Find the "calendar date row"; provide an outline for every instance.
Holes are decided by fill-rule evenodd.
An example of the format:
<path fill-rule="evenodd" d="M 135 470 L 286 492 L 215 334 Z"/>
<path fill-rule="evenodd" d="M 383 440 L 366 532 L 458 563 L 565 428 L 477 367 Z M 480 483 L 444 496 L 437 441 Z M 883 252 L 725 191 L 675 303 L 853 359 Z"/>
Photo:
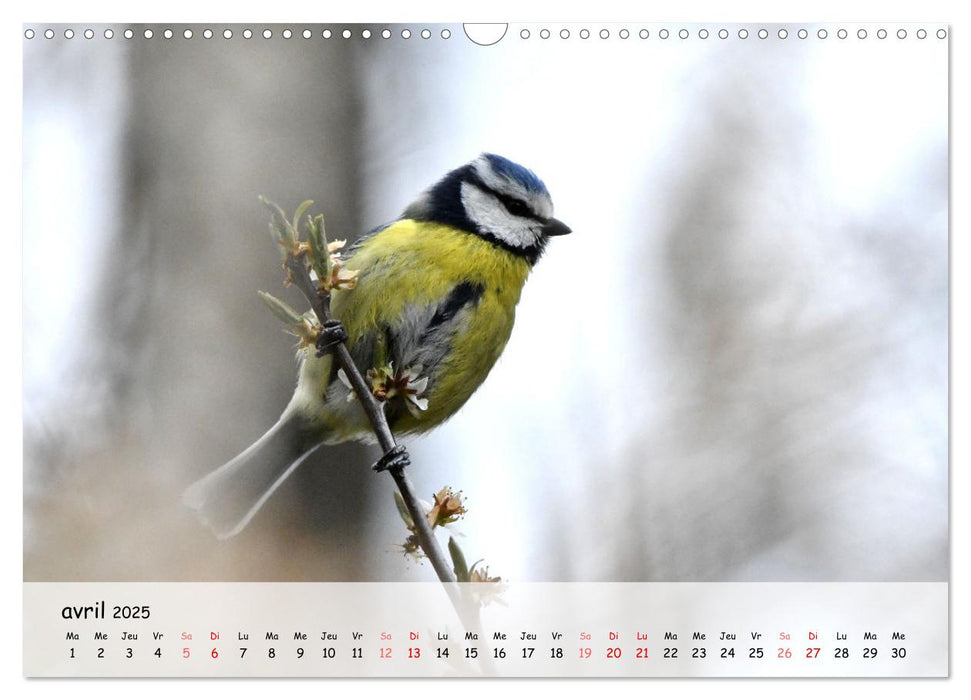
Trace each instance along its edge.
<path fill-rule="evenodd" d="M 907 647 L 897 646 L 882 649 L 875 647 L 799 647 L 687 647 L 669 646 L 656 648 L 643 646 L 573 647 L 554 646 L 545 648 L 534 647 L 422 646 L 395 647 L 391 646 L 259 647 L 244 646 L 234 647 L 196 647 L 186 646 L 173 648 L 158 646 L 142 649 L 131 646 L 115 648 L 100 646 L 91 648 L 69 647 L 68 657 L 74 659 L 85 653 L 99 659 L 120 658 L 132 659 L 137 655 L 149 655 L 158 659 L 175 655 L 183 659 L 204 658 L 215 660 L 229 656 L 245 660 L 258 657 L 270 660 L 289 657 L 296 659 L 390 659 L 403 658 L 411 660 L 424 658 L 445 659 L 453 658 L 479 659 L 482 654 L 495 660 L 547 658 L 553 660 L 574 658 L 581 661 L 598 658 L 612 660 L 631 659 L 688 660 L 695 661 L 714 658 L 725 660 L 740 659 L 762 660 L 769 659 L 787 660 L 801 658 L 811 660 L 828 657 L 839 660 L 852 658 L 877 659 L 882 653 L 893 659 L 906 659 Z"/>

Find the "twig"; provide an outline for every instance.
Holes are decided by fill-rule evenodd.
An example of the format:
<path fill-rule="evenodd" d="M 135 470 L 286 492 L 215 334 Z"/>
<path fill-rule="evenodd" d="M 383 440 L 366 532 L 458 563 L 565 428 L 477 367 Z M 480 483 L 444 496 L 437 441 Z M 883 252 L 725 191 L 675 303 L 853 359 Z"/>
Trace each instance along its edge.
<path fill-rule="evenodd" d="M 414 522 L 421 546 L 443 584 L 456 583 L 455 576 L 433 535 L 425 513 L 403 468 L 395 465 L 388 470 L 395 482 L 399 491 Z M 333 346 L 332 351 L 349 380 L 371 424 L 382 450 L 386 453 L 395 448 L 397 444 L 389 426 L 381 404 L 374 397 L 365 379 L 356 366 L 344 342 L 340 342 Z M 318 291 L 309 274 L 307 267 L 302 258 L 289 254 L 286 263 L 294 283 L 307 298 L 319 320 L 322 324 L 335 319 L 330 311 L 330 294 Z"/>
<path fill-rule="evenodd" d="M 331 269 L 328 261 L 325 267 L 319 267 L 320 258 L 329 261 L 326 241 L 322 234 L 322 217 L 313 220 L 317 227 L 311 229 L 310 251 L 300 245 L 298 226 L 300 216 L 312 202 L 304 202 L 298 209 L 291 227 L 281 209 L 263 200 L 277 214 L 284 230 L 276 237 L 284 252 L 288 278 L 305 296 L 322 326 L 335 320 L 330 309 L 330 290 L 323 285 L 316 285 L 310 275 L 311 266 L 320 277 Z M 391 474 L 413 523 L 420 547 L 431 563 L 464 627 L 469 631 L 482 635 L 479 605 L 461 592 L 455 574 L 432 532 L 432 528 L 403 466 L 391 466 L 387 471 Z M 382 450 L 386 454 L 398 446 L 387 421 L 382 403 L 377 400 L 342 339 L 329 348 L 344 372 L 373 429 Z M 491 659 L 483 658 L 481 662 L 486 672 L 492 668 Z M 315 263 L 310 263 L 306 256 L 309 251 L 314 255 Z"/>

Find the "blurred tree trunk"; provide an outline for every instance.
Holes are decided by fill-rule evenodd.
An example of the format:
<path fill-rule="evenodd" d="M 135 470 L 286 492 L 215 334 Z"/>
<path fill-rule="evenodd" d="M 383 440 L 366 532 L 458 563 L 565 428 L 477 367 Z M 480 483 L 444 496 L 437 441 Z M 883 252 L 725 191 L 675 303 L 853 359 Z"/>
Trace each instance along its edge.
<path fill-rule="evenodd" d="M 373 478 L 361 449 L 351 446 L 317 452 L 278 492 L 252 526 L 230 542 L 218 543 L 178 501 L 184 486 L 243 450 L 276 420 L 291 395 L 295 377 L 293 341 L 258 301 L 256 289 L 266 289 L 299 303 L 299 297 L 283 290 L 278 255 L 267 234 L 268 214 L 256 199 L 262 194 L 289 210 L 309 197 L 326 216 L 330 235 L 352 238 L 361 231 L 360 126 L 363 110 L 355 79 L 354 54 L 336 42 L 289 40 L 202 39 L 202 27 L 195 27 L 192 41 L 143 41 L 127 52 L 127 114 L 122 162 L 123 200 L 113 206 L 122 225 L 110 244 L 96 312 L 101 336 L 94 371 L 109 379 L 102 420 L 112 439 L 106 450 L 86 455 L 83 445 L 75 445 L 70 479 L 87 483 L 61 516 L 47 519 L 55 560 L 36 563 L 35 573 L 58 579 L 66 565 L 80 578 L 168 580 L 176 579 L 355 580 L 369 577 L 360 504 Z M 80 540 L 86 544 L 58 566 L 55 555 Z"/>

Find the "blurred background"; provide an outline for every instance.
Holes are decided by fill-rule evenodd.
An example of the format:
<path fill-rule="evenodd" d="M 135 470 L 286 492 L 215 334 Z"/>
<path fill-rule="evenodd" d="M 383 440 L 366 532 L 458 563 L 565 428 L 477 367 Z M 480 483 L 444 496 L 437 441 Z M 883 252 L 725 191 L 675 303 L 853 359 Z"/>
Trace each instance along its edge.
<path fill-rule="evenodd" d="M 717 39 L 717 27 L 687 26 L 691 39 L 659 38 L 660 27 L 583 25 L 511 27 L 498 45 L 478 47 L 455 25 L 381 39 L 381 26 L 293 27 L 293 38 L 225 26 L 175 26 L 125 40 L 125 25 L 94 26 L 94 39 L 63 37 L 24 40 L 24 575 L 27 580 L 432 580 L 433 571 L 401 554 L 406 533 L 392 502 L 392 480 L 369 472 L 376 452 L 356 444 L 319 450 L 285 483 L 241 535 L 220 543 L 179 502 L 184 487 L 240 452 L 272 425 L 289 399 L 295 381 L 294 343 L 255 295 L 260 288 L 305 308 L 296 292 L 285 289 L 260 194 L 289 210 L 309 197 L 326 216 L 331 237 L 352 237 L 396 217 L 421 190 L 482 151 L 500 152 L 542 176 L 573 235 L 553 241 L 524 290 L 512 339 L 486 383 L 457 416 L 429 436 L 409 441 L 412 479 L 425 499 L 446 484 L 463 491 L 470 513 L 458 524 L 467 558 L 512 581 L 947 580 L 948 572 L 948 44 L 934 34 L 861 38 L 789 33 Z"/>

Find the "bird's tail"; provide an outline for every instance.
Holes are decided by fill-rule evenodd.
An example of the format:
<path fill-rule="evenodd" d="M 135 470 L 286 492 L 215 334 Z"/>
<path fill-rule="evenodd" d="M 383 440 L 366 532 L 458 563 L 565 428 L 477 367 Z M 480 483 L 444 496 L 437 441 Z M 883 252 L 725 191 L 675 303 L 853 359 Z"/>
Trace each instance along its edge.
<path fill-rule="evenodd" d="M 270 496 L 320 444 L 319 439 L 311 439 L 305 420 L 295 413 L 286 412 L 274 426 L 255 443 L 233 459 L 193 484 L 183 493 L 183 503 L 195 511 L 203 522 L 209 526 L 219 539 L 226 539 L 239 533 L 250 521 Z"/>

